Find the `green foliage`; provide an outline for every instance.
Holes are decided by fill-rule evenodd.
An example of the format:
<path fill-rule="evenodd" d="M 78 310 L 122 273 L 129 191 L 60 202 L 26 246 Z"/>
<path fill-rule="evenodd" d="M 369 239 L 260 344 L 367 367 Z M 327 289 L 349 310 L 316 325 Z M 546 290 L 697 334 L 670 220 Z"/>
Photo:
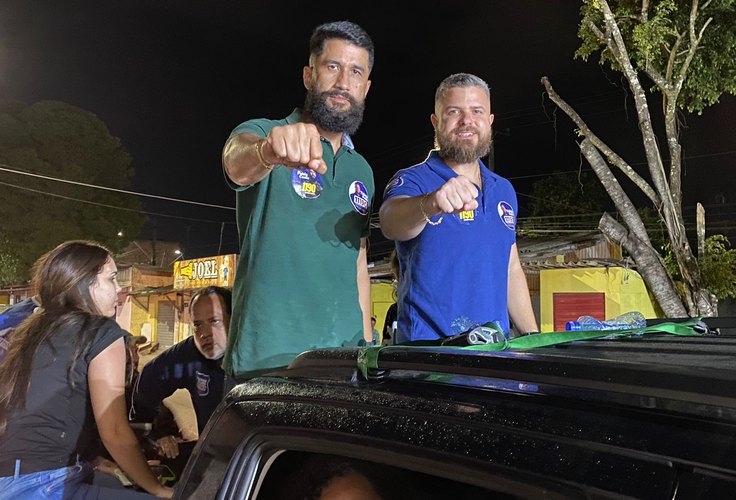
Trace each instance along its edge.
<path fill-rule="evenodd" d="M 705 255 L 698 260 L 702 274 L 709 290 L 715 294 L 717 298 L 736 298 L 736 250 L 730 248 L 730 242 L 724 235 L 715 235 L 705 239 Z"/>
<path fill-rule="evenodd" d="M 689 22 L 691 7 L 691 0 L 651 0 L 646 22 L 641 20 L 641 1 L 629 0 L 610 0 L 609 4 L 619 27 L 630 59 L 636 68 L 643 70 L 648 63 L 672 85 L 686 60 L 686 55 L 690 47 Z M 718 102 L 723 93 L 736 94 L 736 0 L 714 0 L 710 2 L 701 2 L 699 14 L 695 24 L 695 37 L 710 18 L 702 39 L 690 65 L 676 104 L 681 108 L 693 112 L 700 113 L 707 107 Z M 575 55 L 586 60 L 592 55 L 600 51 L 600 64 L 610 64 L 614 70 L 621 71 L 608 49 L 592 28 L 591 23 L 606 35 L 601 7 L 597 0 L 584 0 L 581 8 L 582 20 L 577 33 L 582 43 Z M 668 73 L 669 62 L 672 68 Z"/>
<path fill-rule="evenodd" d="M 123 189 L 128 187 L 133 173 L 130 156 L 123 148 L 119 139 L 111 135 L 105 124 L 93 114 L 77 107 L 60 102 L 46 101 L 27 106 L 16 102 L 2 101 L 0 105 L 0 163 L 9 168 L 89 184 Z M 44 252 L 68 239 L 88 239 L 98 241 L 115 252 L 136 236 L 145 218 L 140 214 L 108 207 L 122 207 L 134 210 L 140 210 L 139 202 L 129 195 L 4 172 L 0 172 L 4 201 L 2 235 L 20 261 L 20 276 L 25 279 L 33 262 Z M 120 239 L 116 234 L 122 229 L 126 237 Z"/>
<path fill-rule="evenodd" d="M 718 102 L 720 97 L 725 92 L 736 96 L 736 9 L 731 1 L 716 3 L 728 5 L 721 8 L 708 29 L 708 34 L 703 48 L 693 60 L 689 74 L 684 87 L 681 102 L 688 111 L 701 113 L 704 108 Z"/>
<path fill-rule="evenodd" d="M 636 57 L 636 61 L 641 69 L 645 60 L 666 60 L 669 55 L 669 51 L 663 41 L 671 40 L 677 36 L 677 31 L 673 25 L 673 17 L 678 9 L 673 0 L 664 0 L 655 5 L 653 15 L 649 17 L 647 21 L 642 23 L 633 23 L 631 37 Z"/>
<path fill-rule="evenodd" d="M 713 235 L 705 239 L 704 256 L 698 257 L 698 264 L 706 286 L 718 299 L 729 298 L 736 298 L 736 249 L 730 248 L 730 243 L 725 235 Z M 667 244 L 663 250 L 666 268 L 676 282 L 683 280 L 679 268 L 669 246 Z"/>
<path fill-rule="evenodd" d="M 533 215 L 557 215 L 580 214 L 595 212 L 599 214 L 608 207 L 605 203 L 607 195 L 602 185 L 594 174 L 590 172 L 581 172 L 575 175 L 554 170 L 551 175 L 535 182 L 532 187 L 532 199 L 530 203 L 530 208 Z"/>
<path fill-rule="evenodd" d="M 22 268 L 20 256 L 18 255 L 13 246 L 8 240 L 4 239 L 0 241 L 0 286 L 4 286 L 8 285 L 21 283 L 27 279 L 27 277 Z"/>
<path fill-rule="evenodd" d="M 595 230 L 602 212 L 610 208 L 606 203 L 610 203 L 607 194 L 595 175 L 589 172 L 583 172 L 576 175 L 556 171 L 547 177 L 533 183 L 529 206 L 532 215 L 520 222 L 520 231 L 527 236 L 534 236 L 542 230 L 547 234 L 553 233 L 557 230 L 562 233 L 570 230 L 589 231 Z"/>

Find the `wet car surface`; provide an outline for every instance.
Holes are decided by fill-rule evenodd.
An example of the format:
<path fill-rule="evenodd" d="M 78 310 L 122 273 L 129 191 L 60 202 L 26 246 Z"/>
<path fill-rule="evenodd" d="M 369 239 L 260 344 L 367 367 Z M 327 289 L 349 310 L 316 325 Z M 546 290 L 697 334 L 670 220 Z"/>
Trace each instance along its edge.
<path fill-rule="evenodd" d="M 626 338 L 582 341 L 532 349 L 495 352 L 470 352 L 464 349 L 396 346 L 375 351 L 377 362 L 370 370 L 361 370 L 359 361 L 367 352 L 359 349 L 327 349 L 301 354 L 288 369 L 243 382 L 230 392 L 209 423 L 177 487 L 177 498 L 278 498 L 276 491 L 307 456 L 322 455 L 365 461 L 383 469 L 384 491 L 396 491 L 396 498 L 640 498 L 730 498 L 736 494 L 736 337 L 727 335 L 680 337 L 664 334 L 650 334 Z"/>

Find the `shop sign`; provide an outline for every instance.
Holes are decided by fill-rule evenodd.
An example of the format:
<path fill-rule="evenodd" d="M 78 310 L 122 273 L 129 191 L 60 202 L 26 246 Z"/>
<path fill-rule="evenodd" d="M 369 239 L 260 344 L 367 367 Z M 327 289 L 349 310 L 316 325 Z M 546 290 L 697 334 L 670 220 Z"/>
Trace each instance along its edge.
<path fill-rule="evenodd" d="M 202 288 L 208 286 L 213 286 L 232 287 L 233 283 L 235 268 L 236 254 L 230 254 L 203 258 L 178 261 L 174 262 L 174 289 L 178 290 Z"/>

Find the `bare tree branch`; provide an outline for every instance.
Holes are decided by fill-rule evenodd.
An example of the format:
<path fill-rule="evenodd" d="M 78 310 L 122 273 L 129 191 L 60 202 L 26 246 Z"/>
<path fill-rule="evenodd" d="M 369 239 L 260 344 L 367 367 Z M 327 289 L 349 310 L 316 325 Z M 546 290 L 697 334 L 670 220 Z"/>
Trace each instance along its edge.
<path fill-rule="evenodd" d="M 645 65 L 645 72 L 654 82 L 661 90 L 663 94 L 667 92 L 669 87 L 668 81 L 665 78 L 651 63 L 648 59 Z"/>
<path fill-rule="evenodd" d="M 659 206 L 661 201 L 658 195 L 645 179 L 640 176 L 627 162 L 620 157 L 597 136 L 587 125 L 572 107 L 558 95 L 546 76 L 541 80 L 551 100 L 564 112 L 569 116 L 580 130 L 582 134 L 590 140 L 596 148 L 604 154 L 610 163 L 619 169 L 638 187 L 639 187 L 655 206 Z"/>
<path fill-rule="evenodd" d="M 606 35 L 592 20 L 588 19 L 586 23 L 588 27 L 595 35 L 601 43 L 607 44 Z"/>
<path fill-rule="evenodd" d="M 645 226 L 634 205 L 626 194 L 598 151 L 590 139 L 586 138 L 578 145 L 586 158 L 614 203 L 618 211 L 622 216 L 627 225 L 636 236 L 642 243 L 651 247 L 651 243 Z"/>
<path fill-rule="evenodd" d="M 689 45 L 686 55 L 685 60 L 680 68 L 678 76 L 674 84 L 678 93 L 679 93 L 686 78 L 689 67 L 696 53 L 705 31 L 709 24 L 712 22 L 713 18 L 708 18 L 696 36 L 696 26 L 699 15 L 698 0 L 692 0 L 690 14 L 688 23 Z M 704 6 L 704 8 L 711 4 L 709 0 Z"/>
<path fill-rule="evenodd" d="M 637 270 L 641 275 L 650 290 L 656 290 L 659 304 L 666 316 L 675 318 L 687 316 L 687 311 L 683 306 L 682 301 L 673 282 L 666 272 L 659 254 L 629 231 L 608 214 L 604 214 L 599 222 L 599 229 L 609 238 L 623 247 L 634 259 L 637 264 Z"/>
<path fill-rule="evenodd" d="M 604 233 L 621 244 L 635 259 L 649 287 L 667 315 L 714 315 L 717 301 L 704 284 L 702 273 L 686 236 L 682 211 L 681 175 L 682 153 L 679 139 L 678 100 L 695 57 L 698 53 L 713 16 L 700 26 L 699 17 L 712 0 L 707 0 L 699 7 L 701 0 L 692 0 L 686 29 L 676 26 L 657 42 L 664 47 L 656 60 L 646 57 L 640 61 L 638 52 L 630 58 L 622 30 L 635 29 L 628 23 L 637 13 L 624 10 L 623 17 L 616 18 L 608 0 L 583 0 L 591 8 L 582 20 L 586 41 L 598 41 L 602 46 L 602 58 L 611 60 L 613 68 L 624 75 L 633 94 L 645 154 L 651 178 L 646 181 L 637 174 L 598 137 L 591 130 L 578 114 L 554 91 L 547 78 L 541 79 L 551 100 L 571 118 L 584 138 L 579 147 L 614 202 L 628 229 L 608 216 L 602 217 L 599 226 Z M 651 245 L 641 219 L 611 171 L 612 166 L 618 168 L 642 190 L 658 210 L 667 228 L 671 253 L 679 269 L 678 284 L 676 288 L 658 253 Z M 648 97 L 639 78 L 643 74 L 650 78 L 663 94 L 663 114 L 670 161 L 669 168 L 665 168 L 648 104 Z M 648 23 L 652 0 L 641 0 L 638 24 Z M 677 15 L 665 20 L 672 23 Z M 623 18 L 626 24 L 619 26 Z"/>
<path fill-rule="evenodd" d="M 705 22 L 696 37 L 696 26 L 699 15 L 698 0 L 692 0 L 691 9 L 688 23 L 689 45 L 684 61 L 679 69 L 677 77 L 670 85 L 670 91 L 665 96 L 665 123 L 670 159 L 669 183 L 673 196 L 673 201 L 680 218 L 682 218 L 682 195 L 681 191 L 682 159 L 681 146 L 679 142 L 679 131 L 676 118 L 677 102 L 690 66 L 707 27 L 711 23 L 712 17 Z M 705 7 L 711 2 L 707 1 Z"/>
<path fill-rule="evenodd" d="M 645 92 L 628 55 L 623 38 L 607 0 L 599 0 L 607 30 L 612 34 L 612 52 L 631 87 L 635 102 L 647 161 L 654 186 L 657 191 L 662 202 L 661 207 L 663 217 L 671 238 L 673 246 L 680 248 L 687 244 L 682 221 L 678 216 L 679 212 L 673 202 L 670 188 L 652 124 Z"/>
<path fill-rule="evenodd" d="M 691 47 L 694 43 L 696 38 L 695 33 L 695 22 L 698 16 L 698 4 L 699 4 L 698 0 L 691 0 L 691 8 L 689 17 L 689 21 L 688 30 L 690 39 Z"/>
<path fill-rule="evenodd" d="M 696 53 L 705 31 L 709 24 L 712 22 L 713 18 L 709 18 L 703 25 L 696 38 L 691 38 L 691 43 L 686 56 L 685 60 L 680 68 L 678 77 L 675 83 L 678 92 L 679 92 L 686 78 L 689 67 Z"/>
<path fill-rule="evenodd" d="M 672 202 L 677 215 L 678 220 L 682 220 L 682 189 L 681 182 L 682 160 L 682 148 L 679 142 L 679 127 L 677 121 L 677 94 L 673 97 L 665 94 L 664 105 L 664 114 L 665 130 L 670 158 L 670 162 L 669 183 L 672 195 Z"/>
<path fill-rule="evenodd" d="M 683 39 L 683 35 L 678 33 L 678 35 L 669 54 L 665 76 L 666 80 L 670 80 L 673 76 L 674 69 L 679 49 Z"/>
<path fill-rule="evenodd" d="M 630 86 L 635 100 L 639 123 L 644 139 L 643 143 L 655 188 L 663 199 L 670 195 L 661 158 L 657 145 L 653 128 L 648 110 L 646 95 L 632 64 L 622 36 L 607 0 L 599 0 L 603 13 L 607 31 L 611 32 L 611 41 L 608 46 L 620 67 Z"/>
<path fill-rule="evenodd" d="M 642 0 L 641 12 L 640 17 L 640 21 L 642 24 L 648 21 L 649 0 Z"/>

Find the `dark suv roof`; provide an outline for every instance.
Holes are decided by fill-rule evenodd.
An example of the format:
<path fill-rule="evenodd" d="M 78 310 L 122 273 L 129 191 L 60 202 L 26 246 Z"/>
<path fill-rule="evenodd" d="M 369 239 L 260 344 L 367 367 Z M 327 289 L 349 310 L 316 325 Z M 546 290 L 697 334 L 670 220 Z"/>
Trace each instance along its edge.
<path fill-rule="evenodd" d="M 732 496 L 736 490 L 736 336 L 677 337 L 663 334 L 610 340 L 592 340 L 519 351 L 471 352 L 458 348 L 394 347 L 380 350 L 377 363 L 365 379 L 358 368 L 359 357 L 366 353 L 357 349 L 317 350 L 300 355 L 288 369 L 242 383 L 229 394 L 205 430 L 177 492 L 183 498 L 204 498 L 218 492 L 218 498 L 251 498 L 263 484 L 274 456 L 287 451 L 337 454 L 478 487 L 492 494 L 524 498 L 550 497 L 719 498 Z"/>

